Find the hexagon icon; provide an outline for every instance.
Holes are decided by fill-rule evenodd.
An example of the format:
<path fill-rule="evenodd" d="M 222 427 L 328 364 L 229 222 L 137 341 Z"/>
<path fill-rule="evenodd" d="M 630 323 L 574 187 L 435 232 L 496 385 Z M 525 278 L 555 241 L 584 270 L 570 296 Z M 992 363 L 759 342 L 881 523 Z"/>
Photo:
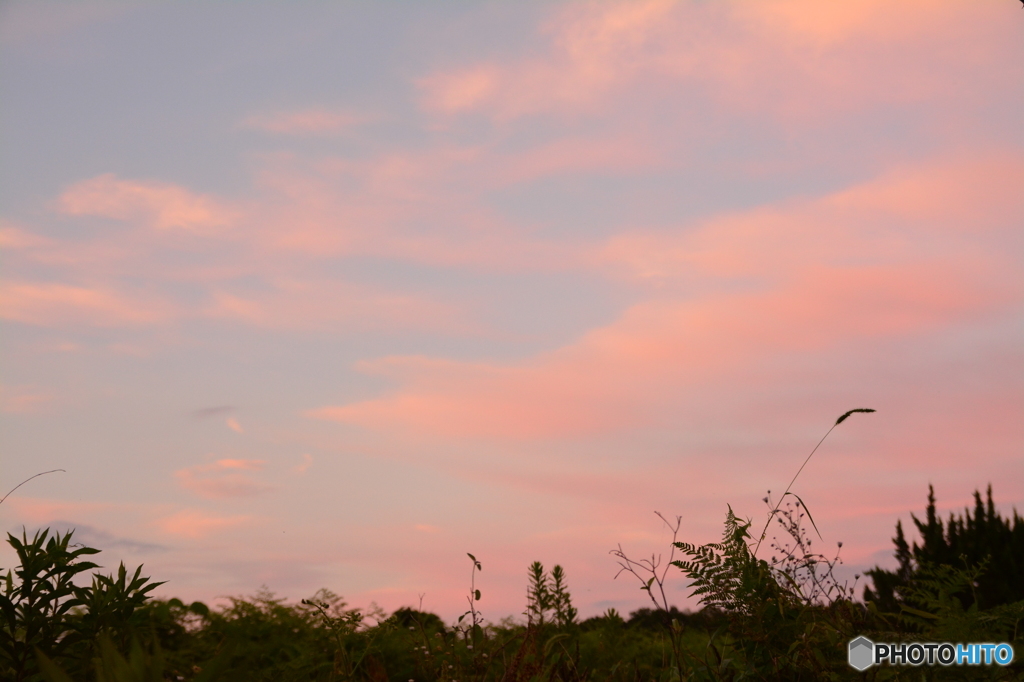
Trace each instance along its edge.
<path fill-rule="evenodd" d="M 874 643 L 863 636 L 859 636 L 849 642 L 848 649 L 848 659 L 849 665 L 859 671 L 863 671 L 870 667 L 873 663 L 873 657 Z"/>

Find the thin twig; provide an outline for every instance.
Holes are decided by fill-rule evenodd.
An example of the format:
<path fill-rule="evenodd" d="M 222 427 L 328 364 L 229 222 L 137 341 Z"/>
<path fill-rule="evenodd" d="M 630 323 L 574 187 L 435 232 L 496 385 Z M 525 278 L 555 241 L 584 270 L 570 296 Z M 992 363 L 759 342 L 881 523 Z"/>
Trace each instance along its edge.
<path fill-rule="evenodd" d="M 62 469 L 49 470 L 51 471 L 42 472 L 30 477 L 24 481 L 20 483 L 12 489 L 2 498 L 0 498 L 0 504 L 2 504 L 7 498 L 11 494 L 20 487 L 29 481 L 39 476 L 51 473 L 60 472 L 67 472 Z"/>
<path fill-rule="evenodd" d="M 617 550 L 611 550 L 610 553 L 620 559 L 619 564 L 621 568 L 614 578 L 617 578 L 624 571 L 633 574 L 641 583 L 641 589 L 646 591 L 657 609 L 668 611 L 669 607 L 664 589 L 664 585 L 668 571 L 674 557 L 675 545 L 681 525 L 682 516 L 677 516 L 675 525 L 671 524 L 661 513 L 656 511 L 655 513 L 673 533 L 670 556 L 659 577 L 657 570 L 661 563 L 661 555 L 652 554 L 651 559 L 632 560 L 626 554 L 619 543 Z M 651 588 L 657 583 L 663 603 L 658 602 Z M 636 566 L 652 576 L 646 580 L 637 572 Z"/>

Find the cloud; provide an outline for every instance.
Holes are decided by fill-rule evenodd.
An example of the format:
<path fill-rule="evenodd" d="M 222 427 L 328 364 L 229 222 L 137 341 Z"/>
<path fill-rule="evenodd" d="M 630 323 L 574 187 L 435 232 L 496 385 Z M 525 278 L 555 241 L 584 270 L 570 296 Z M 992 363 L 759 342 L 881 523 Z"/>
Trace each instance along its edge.
<path fill-rule="evenodd" d="M 289 135 L 304 135 L 333 134 L 348 130 L 354 127 L 372 120 L 369 116 L 349 111 L 314 108 L 305 110 L 251 115 L 242 121 L 241 127 L 271 133 Z"/>
<path fill-rule="evenodd" d="M 202 311 L 203 317 L 231 321 L 271 329 L 306 330 L 325 330 L 343 328 L 350 330 L 392 329 L 409 329 L 464 330 L 468 326 L 456 307 L 421 294 L 389 293 L 376 288 L 325 279 L 319 280 L 279 279 L 270 283 L 270 287 L 258 293 L 237 294 L 218 289 L 211 291 L 211 301 Z"/>
<path fill-rule="evenodd" d="M 35 249 L 52 245 L 53 241 L 38 235 L 26 229 L 12 224 L 7 221 L 0 220 L 0 248 L 7 250 L 14 250 Z"/>
<path fill-rule="evenodd" d="M 181 485 L 194 494 L 207 499 L 218 499 L 255 496 L 271 490 L 271 486 L 261 483 L 245 472 L 260 472 L 265 466 L 264 460 L 236 459 L 222 459 L 210 464 L 198 465 L 177 471 L 175 475 Z"/>
<path fill-rule="evenodd" d="M 474 108 L 493 96 L 498 88 L 501 75 L 497 67 L 484 65 L 452 72 L 442 72 L 424 78 L 418 83 L 425 93 L 425 103 L 429 108 L 452 113 Z"/>
<path fill-rule="evenodd" d="M 41 391 L 30 385 L 0 385 L 0 411 L 12 414 L 28 414 L 38 412 L 42 410 L 54 400 L 53 396 L 48 393 Z"/>
<path fill-rule="evenodd" d="M 301 464 L 295 466 L 293 469 L 297 474 L 304 474 L 309 468 L 313 462 L 313 457 L 307 453 L 303 453 L 303 460 Z"/>
<path fill-rule="evenodd" d="M 7 281 L 0 283 L 0 318 L 41 326 L 77 326 L 104 327 L 149 325 L 166 322 L 176 317 L 178 312 L 174 304 L 158 298 L 143 298 L 128 295 L 106 285 L 90 286 L 80 286 L 49 282 L 45 283 Z"/>
<path fill-rule="evenodd" d="M 197 419 L 206 419 L 214 417 L 218 417 L 229 414 L 236 409 L 234 406 L 225 406 L 216 406 L 198 409 L 192 412 L 192 416 Z"/>
<path fill-rule="evenodd" d="M 122 550 L 142 554 L 167 551 L 169 547 L 159 544 L 134 540 L 118 536 L 98 528 L 85 524 L 77 523 L 72 521 L 54 520 L 48 526 L 55 531 L 59 529 L 63 532 L 74 530 L 74 542 L 102 550 Z"/>
<path fill-rule="evenodd" d="M 474 65 L 431 74 L 418 81 L 425 109 L 447 114 L 483 109 L 503 120 L 555 110 L 589 110 L 617 84 L 628 78 L 638 67 L 642 68 L 644 48 L 659 31 L 665 37 L 667 20 L 672 16 L 674 3 L 662 0 L 644 2 L 592 5 L 573 5 L 556 12 L 543 29 L 550 37 L 549 54 L 504 64 L 498 63 Z"/>
<path fill-rule="evenodd" d="M 22 488 L 19 492 L 5 500 L 4 504 L 13 508 L 17 516 L 31 523 L 42 525 L 53 522 L 61 518 L 79 518 L 109 511 L 116 509 L 116 505 L 105 502 L 66 502 L 68 501 L 25 497 L 19 493 L 26 488 Z"/>
<path fill-rule="evenodd" d="M 494 173 L 496 184 L 501 185 L 534 181 L 544 177 L 587 174 L 605 174 L 619 176 L 633 172 L 653 170 L 665 164 L 655 149 L 655 145 L 646 140 L 623 136 L 616 139 L 602 136 L 591 138 L 568 137 L 543 144 L 522 152 L 509 153 L 501 164 L 496 164 Z"/>
<path fill-rule="evenodd" d="M 896 170 L 869 182 L 817 199 L 794 201 L 710 219 L 699 225 L 657 232 L 625 232 L 595 251 L 596 267 L 625 268 L 629 276 L 661 283 L 609 325 L 589 331 L 569 345 L 520 361 L 505 363 L 471 362 L 416 356 L 388 357 L 356 366 L 361 371 L 390 378 L 398 388 L 378 398 L 311 410 L 310 417 L 359 425 L 374 431 L 424 435 L 439 439 L 464 438 L 519 442 L 540 439 L 587 437 L 661 426 L 671 413 L 690 410 L 695 424 L 708 416 L 694 396 L 721 393 L 734 381 L 779 380 L 775 367 L 788 365 L 797 356 L 823 358 L 843 347 L 870 348 L 1006 319 L 1023 297 L 1016 264 L 1007 247 L 1015 242 L 1021 207 L 1016 188 L 1024 176 L 1019 160 L 987 158 L 961 159 Z"/>
<path fill-rule="evenodd" d="M 113 174 L 105 174 L 72 185 L 59 197 L 58 206 L 63 213 L 80 216 L 95 216 L 127 221 L 138 220 L 162 230 L 178 228 L 196 232 L 216 232 L 232 225 L 238 217 L 236 212 L 209 196 L 196 195 L 181 187 L 169 183 L 120 180 Z"/>
<path fill-rule="evenodd" d="M 22 228 L 3 226 L 0 236 L 12 248 L 13 273 L 32 272 L 33 279 L 9 277 L 0 284 L 0 317 L 41 326 L 163 326 L 181 321 L 211 319 L 252 326 L 299 331 L 428 329 L 450 333 L 468 328 L 459 307 L 418 291 L 389 291 L 380 286 L 349 282 L 325 265 L 331 259 L 354 253 L 423 260 L 435 252 L 452 261 L 450 238 L 434 235 L 402 236 L 390 230 L 386 198 L 374 199 L 366 209 L 346 207 L 345 197 L 321 179 L 307 175 L 273 184 L 264 198 L 231 208 L 234 218 L 244 218 L 249 230 L 219 234 L 217 241 L 169 240 L 146 227 L 182 225 L 190 230 L 226 224 L 219 199 L 193 195 L 170 185 L 117 180 L 110 175 L 75 185 L 60 200 L 66 213 L 102 215 L 143 221 L 128 233 L 101 231 L 87 241 L 42 238 Z M 70 281 L 38 281 L 56 268 Z M 346 229 L 349 219 L 359 220 L 358 228 Z"/>
<path fill-rule="evenodd" d="M 893 166 L 877 178 L 816 199 L 796 201 L 718 216 L 686 229 L 651 231 L 634 230 L 614 236 L 592 256 L 596 265 L 641 280 L 692 282 L 699 278 L 778 280 L 832 264 L 853 267 L 934 267 L 967 268 L 981 276 L 982 260 L 1001 266 L 988 275 L 1011 275 L 1001 251 L 1018 240 L 1007 227 L 1024 214 L 1024 203 L 1013 189 L 1024 182 L 1024 164 L 1017 158 L 1001 154 L 939 158 L 924 164 Z M 1014 291 L 1010 280 L 998 285 Z"/>
<path fill-rule="evenodd" d="M 196 539 L 202 538 L 219 531 L 237 527 L 244 524 L 251 519 L 247 516 L 240 516 L 220 517 L 212 516 L 196 510 L 183 510 L 170 516 L 162 518 L 156 521 L 156 525 L 165 532 L 174 535 Z"/>
<path fill-rule="evenodd" d="M 262 254 L 293 257 L 297 263 L 315 264 L 346 257 L 367 256 L 401 264 L 415 264 L 491 272 L 513 272 L 562 269 L 575 262 L 573 242 L 536 239 L 531 228 L 504 216 L 480 199 L 488 192 L 517 183 L 578 170 L 604 172 L 619 162 L 628 169 L 653 162 L 645 147 L 626 137 L 609 140 L 576 140 L 540 145 L 532 151 L 502 153 L 484 148 L 441 145 L 420 151 L 386 151 L 366 159 L 325 158 L 312 163 L 289 158 L 269 159 L 257 182 L 269 200 L 254 216 Z M 238 301 L 239 314 L 258 317 L 258 308 L 246 308 L 245 301 Z M 308 278 L 296 274 L 290 279 L 297 284 Z"/>
<path fill-rule="evenodd" d="M 995 17 L 998 6 L 951 2 L 938 5 L 921 2 L 888 3 L 866 0 L 832 4 L 806 0 L 704 3 L 654 0 L 628 3 L 576 3 L 558 6 L 543 27 L 547 45 L 515 59 L 481 61 L 431 73 L 418 80 L 424 110 L 448 116 L 480 111 L 502 123 L 528 115 L 604 115 L 656 89 L 662 99 L 677 92 L 683 101 L 698 95 L 712 98 L 724 116 L 746 115 L 797 123 L 821 120 L 822 115 L 868 110 L 883 104 L 905 104 L 935 97 L 961 97 L 965 89 L 985 96 L 969 74 L 976 73 L 979 60 L 990 59 L 995 52 L 983 52 L 973 47 L 983 42 L 1008 44 L 1014 39 L 1005 22 Z M 1006 72 L 1014 66 L 993 62 L 984 68 Z"/>
<path fill-rule="evenodd" d="M 232 430 L 237 433 L 243 433 L 243 429 L 236 419 L 228 417 L 225 422 L 228 427 Z"/>
<path fill-rule="evenodd" d="M 261 460 L 237 459 L 223 459 L 218 461 L 214 464 L 199 468 L 205 471 L 224 469 L 234 469 L 256 471 L 262 470 L 265 465 L 265 461 Z"/>

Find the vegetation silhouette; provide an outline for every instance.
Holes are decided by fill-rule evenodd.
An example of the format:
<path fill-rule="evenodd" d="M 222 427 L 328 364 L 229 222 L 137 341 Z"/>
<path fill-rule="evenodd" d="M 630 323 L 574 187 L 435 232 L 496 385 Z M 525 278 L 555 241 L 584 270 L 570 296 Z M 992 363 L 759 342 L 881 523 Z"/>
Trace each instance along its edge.
<path fill-rule="evenodd" d="M 815 547 L 806 523 L 817 532 L 807 506 L 790 488 L 828 434 L 853 413 L 873 411 L 862 407 L 842 414 L 814 448 L 777 502 L 765 496 L 768 524 L 757 540 L 750 534 L 752 520 L 739 518 L 728 506 L 721 541 L 700 546 L 679 540 L 683 517 L 658 517 L 673 531 L 668 553 L 633 561 L 620 546 L 613 552 L 622 574 L 633 575 L 652 602 L 624 618 L 614 609 L 580 622 L 565 569 L 536 562 L 527 567 L 525 620 L 485 621 L 480 609 L 482 564 L 472 553 L 467 612 L 450 626 L 435 614 L 405 606 L 389 615 L 376 607 L 351 609 L 339 595 L 325 589 L 297 603 L 288 603 L 265 588 L 248 597 L 232 597 L 224 608 L 149 597 L 159 583 L 121 566 L 115 575 L 94 574 L 88 587 L 73 581 L 100 567 L 88 559 L 99 550 L 70 543 L 73 531 L 51 535 L 49 529 L 7 538 L 20 560 L 0 581 L 0 679 L 18 682 L 262 681 L 527 682 L 637 681 L 1024 679 L 1023 665 L 931 669 L 876 666 L 860 674 L 846 663 L 847 642 L 861 634 L 877 641 L 1007 642 L 1024 652 L 1024 523 L 1015 510 L 1011 520 L 997 514 L 990 486 L 984 503 L 976 490 L 974 511 L 939 520 L 931 486 L 924 520 L 912 517 L 921 540 L 908 543 L 900 523 L 896 524 L 896 571 L 872 568 L 862 602 L 855 599 L 856 576 L 852 585 L 837 576 L 842 543 L 828 556 Z M 702 608 L 696 612 L 681 611 L 670 603 L 666 586 L 675 575 L 685 579 Z M 767 559 L 756 556 L 774 526 Z"/>

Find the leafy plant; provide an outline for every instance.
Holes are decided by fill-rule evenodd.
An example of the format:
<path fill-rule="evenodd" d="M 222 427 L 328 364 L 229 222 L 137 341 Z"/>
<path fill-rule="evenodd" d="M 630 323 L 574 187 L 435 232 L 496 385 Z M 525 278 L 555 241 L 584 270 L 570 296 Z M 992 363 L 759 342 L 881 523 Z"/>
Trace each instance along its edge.
<path fill-rule="evenodd" d="M 471 616 L 471 621 L 464 634 L 470 637 L 476 642 L 482 635 L 481 625 L 482 621 L 482 617 L 476 609 L 475 603 L 481 599 L 481 591 L 475 587 L 475 577 L 477 572 L 482 570 L 482 565 L 472 553 L 466 553 L 472 562 L 471 575 L 470 592 L 467 598 L 469 606 L 469 610 L 460 617 L 458 622 L 461 624 L 467 615 Z"/>
<path fill-rule="evenodd" d="M 571 596 L 568 590 L 564 569 L 559 565 L 553 567 L 550 574 L 546 574 L 542 563 L 536 560 L 528 569 L 527 609 L 525 613 L 529 625 L 542 626 L 549 622 L 562 627 L 575 623 L 578 611 L 572 606 Z"/>
<path fill-rule="evenodd" d="M 99 566 L 81 557 L 97 554 L 99 550 L 86 547 L 71 548 L 69 544 L 74 531 L 50 536 L 49 529 L 37 532 L 30 541 L 24 531 L 21 540 L 8 533 L 8 542 L 18 554 L 19 566 L 3 576 L 3 593 L 0 597 L 0 610 L 4 616 L 0 632 L 0 668 L 6 678 L 19 682 L 30 679 L 37 674 L 36 649 L 52 658 L 62 655 L 83 638 L 83 632 L 72 628 L 71 609 L 84 604 L 89 595 L 73 583 L 75 576 Z"/>
<path fill-rule="evenodd" d="M 15 681 L 38 679 L 37 651 L 49 659 L 65 658 L 73 668 L 81 668 L 91 655 L 93 645 L 102 636 L 125 647 L 140 624 L 139 611 L 151 591 L 163 583 L 151 583 L 138 566 L 130 580 L 123 564 L 119 566 L 118 577 L 94 574 L 91 586 L 81 587 L 73 583 L 76 576 L 99 566 L 81 557 L 97 554 L 100 550 L 71 544 L 72 532 L 51 534 L 48 528 L 35 533 L 30 541 L 24 531 L 21 539 L 9 534 L 8 542 L 18 554 L 19 566 L 4 576 L 0 607 L 4 616 L 0 636 L 0 667 Z"/>
<path fill-rule="evenodd" d="M 343 678 L 350 679 L 358 672 L 373 650 L 374 641 L 391 623 L 378 623 L 376 627 L 364 632 L 359 631 L 364 621 L 364 614 L 358 609 L 346 610 L 344 602 L 328 590 L 321 590 L 313 600 L 302 599 L 302 604 L 313 608 L 320 618 L 324 628 L 331 633 L 336 647 L 332 675 L 339 675 Z"/>
<path fill-rule="evenodd" d="M 774 601 L 791 596 L 785 592 L 774 578 L 771 566 L 765 560 L 756 560 L 748 546 L 750 521 L 745 523 L 736 517 L 730 505 L 727 512 L 722 542 L 699 546 L 677 541 L 674 545 L 691 559 L 673 561 L 691 579 L 692 595 L 698 596 L 701 604 L 728 612 L 750 614 L 759 602 Z"/>

